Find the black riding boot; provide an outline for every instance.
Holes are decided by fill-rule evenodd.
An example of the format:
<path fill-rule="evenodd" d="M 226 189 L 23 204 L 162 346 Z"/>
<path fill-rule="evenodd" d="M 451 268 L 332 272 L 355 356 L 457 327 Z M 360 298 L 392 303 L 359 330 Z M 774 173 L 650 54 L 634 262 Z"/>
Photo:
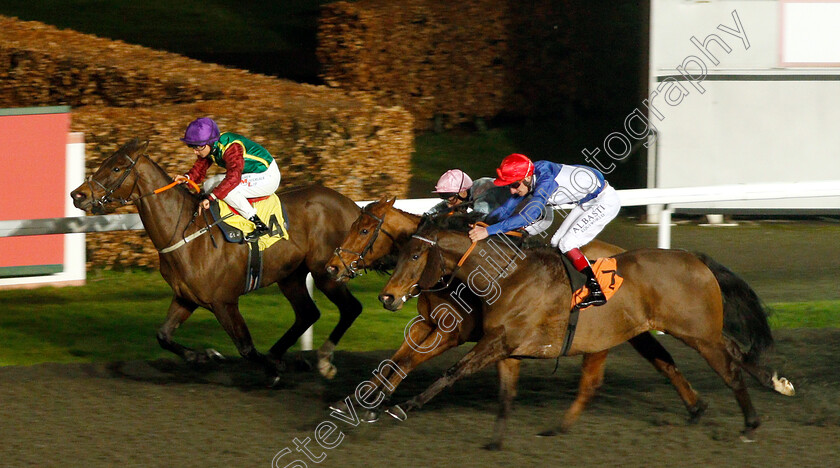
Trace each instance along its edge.
<path fill-rule="evenodd" d="M 590 293 L 582 300 L 578 306 L 580 308 L 591 306 L 597 306 L 606 304 L 607 300 L 599 284 L 591 267 L 589 266 L 580 271 L 587 275 L 586 287 Z"/>
<path fill-rule="evenodd" d="M 248 219 L 255 225 L 255 230 L 246 235 L 244 239 L 245 242 L 251 242 L 258 239 L 260 237 L 265 234 L 269 234 L 270 230 L 260 219 L 258 215 L 254 215 L 254 216 Z"/>

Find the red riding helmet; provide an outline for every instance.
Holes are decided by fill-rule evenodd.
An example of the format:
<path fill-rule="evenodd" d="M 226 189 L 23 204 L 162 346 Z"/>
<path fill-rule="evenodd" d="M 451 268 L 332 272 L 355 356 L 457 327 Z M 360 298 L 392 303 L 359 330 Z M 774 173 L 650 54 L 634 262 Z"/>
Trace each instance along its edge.
<path fill-rule="evenodd" d="M 515 153 L 509 155 L 503 159 L 500 165 L 496 170 L 498 177 L 494 180 L 494 184 L 498 186 L 506 186 L 530 176 L 534 174 L 534 165 L 528 157 L 522 154 Z"/>

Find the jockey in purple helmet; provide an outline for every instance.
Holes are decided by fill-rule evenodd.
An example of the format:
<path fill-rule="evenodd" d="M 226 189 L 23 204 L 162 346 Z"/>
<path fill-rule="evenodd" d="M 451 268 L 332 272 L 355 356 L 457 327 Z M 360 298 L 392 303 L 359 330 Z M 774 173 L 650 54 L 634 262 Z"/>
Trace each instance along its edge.
<path fill-rule="evenodd" d="M 188 125 L 184 137 L 180 139 L 195 152 L 197 159 L 193 166 L 186 175 L 175 176 L 176 181 L 188 179 L 198 183 L 205 179 L 208 168 L 214 163 L 226 169 L 226 173 L 207 178 L 204 184 L 205 195 L 199 205 L 199 210 L 209 209 L 211 200 L 222 199 L 240 214 L 254 224 L 255 230 L 245 236 L 245 241 L 250 242 L 271 231 L 258 216 L 248 199 L 262 197 L 273 194 L 279 186 L 281 178 L 279 169 L 272 155 L 260 145 L 240 135 L 229 132 L 221 133 L 217 125 L 212 119 L 204 117 L 195 120 Z"/>

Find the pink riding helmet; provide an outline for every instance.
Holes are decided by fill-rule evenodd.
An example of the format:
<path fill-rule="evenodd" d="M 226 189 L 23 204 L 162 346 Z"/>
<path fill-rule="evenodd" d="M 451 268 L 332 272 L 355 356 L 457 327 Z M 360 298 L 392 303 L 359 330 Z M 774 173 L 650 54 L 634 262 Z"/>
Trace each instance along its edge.
<path fill-rule="evenodd" d="M 458 193 L 464 190 L 467 190 L 472 187 L 473 183 L 472 179 L 464 172 L 458 169 L 453 169 L 444 173 L 439 179 L 435 187 L 434 193 Z"/>

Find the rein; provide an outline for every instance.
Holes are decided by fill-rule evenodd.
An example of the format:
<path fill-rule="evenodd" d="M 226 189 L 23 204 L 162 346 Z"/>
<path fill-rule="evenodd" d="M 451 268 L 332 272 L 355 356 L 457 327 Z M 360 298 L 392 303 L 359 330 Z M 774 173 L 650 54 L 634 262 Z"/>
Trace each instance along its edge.
<path fill-rule="evenodd" d="M 342 264 L 349 273 L 349 278 L 354 278 L 363 274 L 358 272 L 360 263 L 365 275 L 367 272 L 367 266 L 364 262 L 364 257 L 369 253 L 378 237 L 379 233 L 382 232 L 392 240 L 392 242 L 396 242 L 396 238 L 382 227 L 384 223 L 384 216 L 379 217 L 368 211 L 366 206 L 361 212 L 362 216 L 366 215 L 374 219 L 377 223 L 376 227 L 371 237 L 370 241 L 366 244 L 361 253 L 342 248 L 340 246 L 335 249 L 334 254 L 338 257 Z M 356 259 L 347 264 L 340 255 L 343 253 L 348 253 L 356 256 Z"/>
<path fill-rule="evenodd" d="M 449 275 L 449 280 L 442 286 L 438 288 L 424 290 L 417 285 L 419 291 L 415 294 L 410 292 L 408 297 L 416 297 L 423 292 L 437 292 L 449 288 L 455 278 L 455 274 L 464 264 L 477 245 L 477 241 L 473 241 L 470 246 L 461 257 L 453 270 Z M 439 282 L 446 276 L 442 252 L 436 240 L 432 240 L 415 234 L 411 237 L 428 243 L 433 247 L 437 247 L 436 249 L 439 255 L 442 273 Z M 522 232 L 509 231 L 504 234 L 522 237 Z M 485 227 L 489 227 L 485 222 L 477 221 L 474 226 Z M 505 270 L 508 269 L 506 265 Z"/>
<path fill-rule="evenodd" d="M 119 201 L 123 205 L 137 202 L 144 198 L 162 193 L 184 182 L 180 181 L 175 181 L 150 193 L 140 195 L 136 198 L 125 198 L 121 197 L 116 200 L 110 197 L 120 188 L 142 157 L 149 158 L 148 154 L 143 154 L 135 160 L 126 154 L 121 155 L 132 163 L 125 169 L 123 173 L 113 186 L 109 188 L 97 180 L 93 179 L 93 174 L 88 177 L 87 183 L 90 189 L 91 194 L 93 194 L 93 183 L 97 184 L 105 192 L 104 195 L 92 203 L 104 209 L 105 205 L 114 201 Z M 192 240 L 208 232 L 214 226 L 234 214 L 230 213 L 217 221 L 209 224 L 190 235 L 185 237 L 175 244 L 158 251 L 161 253 L 167 253 L 176 250 Z M 196 192 L 200 192 L 201 190 L 197 183 L 187 178 L 186 181 Z M 139 179 L 140 178 L 136 178 L 132 189 L 129 193 L 133 193 Z M 186 225 L 185 230 L 195 219 L 196 211 L 191 222 Z"/>

